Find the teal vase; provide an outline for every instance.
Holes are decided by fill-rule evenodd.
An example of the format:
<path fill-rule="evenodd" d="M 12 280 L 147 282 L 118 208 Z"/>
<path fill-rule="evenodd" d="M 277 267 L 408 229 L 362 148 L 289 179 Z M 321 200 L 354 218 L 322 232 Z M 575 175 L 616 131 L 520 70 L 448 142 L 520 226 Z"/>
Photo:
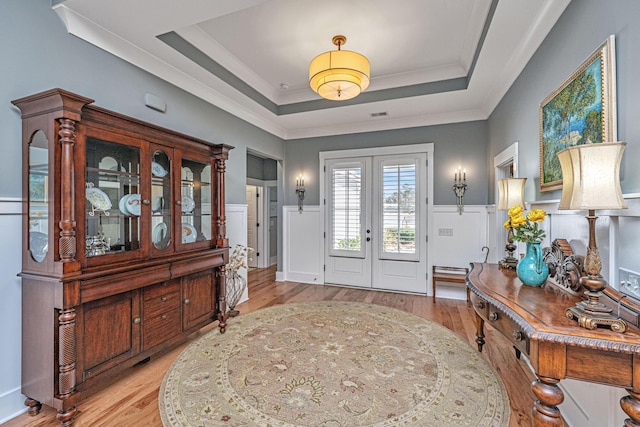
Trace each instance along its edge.
<path fill-rule="evenodd" d="M 543 252 L 540 243 L 526 243 L 526 254 L 517 264 L 516 270 L 518 277 L 522 282 L 523 284 L 531 286 L 541 286 L 546 280 L 549 274 L 548 266 L 546 264 L 543 260 Z"/>

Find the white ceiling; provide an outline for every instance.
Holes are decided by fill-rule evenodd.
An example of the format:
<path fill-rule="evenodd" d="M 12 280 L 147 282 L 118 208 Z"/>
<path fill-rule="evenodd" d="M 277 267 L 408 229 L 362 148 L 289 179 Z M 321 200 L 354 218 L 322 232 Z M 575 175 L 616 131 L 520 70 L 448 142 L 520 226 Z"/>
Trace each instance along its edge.
<path fill-rule="evenodd" d="M 571 0 L 325 0 L 321 2 L 306 0 L 135 0 L 65 0 L 53 6 L 71 33 L 283 139 L 291 139 L 487 119 Z M 316 55 L 335 48 L 330 39 L 339 33 L 348 37 L 344 48 L 364 54 L 371 61 L 371 86 L 352 101 L 328 101 L 322 99 L 308 87 L 308 64 Z M 386 112 L 386 116 L 372 117 L 372 113 Z"/>

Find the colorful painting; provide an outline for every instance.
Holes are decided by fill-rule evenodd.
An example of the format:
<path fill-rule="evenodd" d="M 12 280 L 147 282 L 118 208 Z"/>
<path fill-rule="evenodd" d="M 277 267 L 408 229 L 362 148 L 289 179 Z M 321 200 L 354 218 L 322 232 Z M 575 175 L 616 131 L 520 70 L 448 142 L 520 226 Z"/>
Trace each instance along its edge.
<path fill-rule="evenodd" d="M 613 35 L 604 44 L 585 61 L 581 65 L 576 71 L 540 104 L 540 191 L 554 190 L 562 187 L 562 174 L 560 164 L 556 154 L 564 148 L 582 144 L 610 142 L 616 140 L 615 119 L 615 52 Z"/>

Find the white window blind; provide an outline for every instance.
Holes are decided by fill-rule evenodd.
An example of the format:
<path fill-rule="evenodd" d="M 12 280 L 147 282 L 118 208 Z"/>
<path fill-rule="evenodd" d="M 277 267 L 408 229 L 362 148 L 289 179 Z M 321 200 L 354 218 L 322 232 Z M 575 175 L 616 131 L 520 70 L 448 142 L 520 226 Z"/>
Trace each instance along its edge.
<path fill-rule="evenodd" d="M 361 233 L 362 227 L 362 167 L 334 167 L 331 172 L 332 199 L 331 214 L 331 248 L 336 251 L 345 251 L 362 252 L 362 237 Z"/>
<path fill-rule="evenodd" d="M 416 207 L 416 163 L 390 164 L 383 165 L 382 190 L 383 211 L 382 232 L 383 239 L 382 246 L 383 253 L 392 254 L 416 254 L 416 220 L 417 216 Z"/>

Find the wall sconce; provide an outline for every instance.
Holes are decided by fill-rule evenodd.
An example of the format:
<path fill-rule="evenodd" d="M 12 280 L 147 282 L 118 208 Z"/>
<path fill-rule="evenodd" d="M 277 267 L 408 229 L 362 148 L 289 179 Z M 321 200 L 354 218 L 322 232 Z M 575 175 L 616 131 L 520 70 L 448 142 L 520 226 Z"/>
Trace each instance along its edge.
<path fill-rule="evenodd" d="M 298 209 L 299 213 L 302 213 L 303 209 L 303 203 L 305 195 L 304 176 L 301 175 L 296 178 L 296 187 L 295 191 L 298 197 Z"/>
<path fill-rule="evenodd" d="M 608 286 L 607 282 L 600 274 L 602 263 L 596 243 L 595 224 L 597 218 L 594 213 L 596 209 L 610 210 L 627 208 L 621 192 L 619 173 L 621 161 L 626 142 L 612 143 L 585 144 L 567 148 L 557 153 L 561 166 L 563 179 L 562 196 L 557 209 L 588 210 L 587 218 L 589 226 L 589 242 L 583 268 L 586 276 L 581 277 L 580 283 L 586 290 L 587 300 L 566 309 L 565 316 L 577 320 L 579 326 L 589 329 L 595 329 L 600 326 L 607 326 L 616 332 L 625 332 L 627 323 L 613 314 L 611 309 L 598 300 L 603 290 Z"/>
<path fill-rule="evenodd" d="M 497 209 L 500 210 L 508 210 L 515 205 L 524 207 L 524 186 L 527 178 L 507 178 L 498 180 L 499 199 Z M 507 243 L 505 247 L 506 257 L 498 263 L 500 268 L 515 269 L 519 261 L 514 257 L 513 253 L 517 248 L 513 241 L 513 228 L 509 219 L 509 226 L 507 238 Z"/>
<path fill-rule="evenodd" d="M 459 166 L 454 175 L 454 180 L 453 191 L 457 198 L 457 208 L 459 215 L 462 215 L 464 208 L 464 195 L 466 191 L 467 187 L 466 180 L 466 169 L 462 170 Z"/>

